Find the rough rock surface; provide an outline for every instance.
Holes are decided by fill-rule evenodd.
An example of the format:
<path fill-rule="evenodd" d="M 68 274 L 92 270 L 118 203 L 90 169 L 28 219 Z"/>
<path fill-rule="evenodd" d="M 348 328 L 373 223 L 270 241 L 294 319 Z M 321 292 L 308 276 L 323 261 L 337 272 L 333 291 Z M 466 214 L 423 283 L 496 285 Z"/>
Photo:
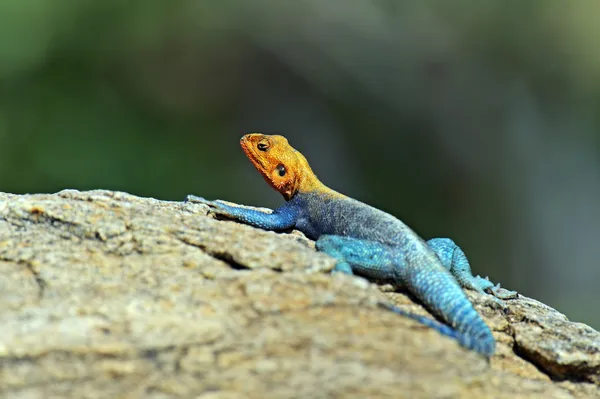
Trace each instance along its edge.
<path fill-rule="evenodd" d="M 226 398 L 427 397 L 450 398 L 600 397 L 600 333 L 583 324 L 571 322 L 561 313 L 525 296 L 508 302 L 508 311 L 496 310 L 484 296 L 468 294 L 493 330 L 498 342 L 497 354 L 489 362 L 430 329 L 376 307 L 377 301 L 388 300 L 423 314 L 428 313 L 404 295 L 354 277 L 325 273 L 333 267 L 332 259 L 314 251 L 313 244 L 299 233 L 279 234 L 213 218 L 204 205 L 159 201 L 116 192 L 67 190 L 53 195 L 0 195 L 0 396 L 14 398 L 164 398 L 171 397 Z"/>

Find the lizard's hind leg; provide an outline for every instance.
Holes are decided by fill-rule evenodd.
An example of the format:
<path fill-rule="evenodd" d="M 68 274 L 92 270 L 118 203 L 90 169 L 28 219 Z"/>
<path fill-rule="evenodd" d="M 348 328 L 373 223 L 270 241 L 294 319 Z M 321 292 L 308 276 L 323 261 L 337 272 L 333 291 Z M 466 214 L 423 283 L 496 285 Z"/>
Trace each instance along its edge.
<path fill-rule="evenodd" d="M 347 274 L 356 274 L 375 279 L 384 280 L 393 278 L 392 270 L 393 252 L 388 246 L 375 242 L 348 237 L 332 235 L 323 235 L 317 240 L 316 244 L 317 250 L 324 252 L 338 260 L 333 272 L 341 272 Z"/>
<path fill-rule="evenodd" d="M 462 287 L 476 291 L 481 293 L 490 295 L 493 300 L 502 307 L 506 306 L 501 299 L 510 299 L 515 298 L 519 295 L 514 291 L 502 290 L 506 292 L 500 292 L 500 285 L 495 286 L 489 279 L 478 276 L 473 276 L 467 257 L 459 246 L 455 244 L 453 240 L 449 238 L 435 238 L 427 241 L 428 246 L 436 253 L 441 262 L 451 273 Z"/>

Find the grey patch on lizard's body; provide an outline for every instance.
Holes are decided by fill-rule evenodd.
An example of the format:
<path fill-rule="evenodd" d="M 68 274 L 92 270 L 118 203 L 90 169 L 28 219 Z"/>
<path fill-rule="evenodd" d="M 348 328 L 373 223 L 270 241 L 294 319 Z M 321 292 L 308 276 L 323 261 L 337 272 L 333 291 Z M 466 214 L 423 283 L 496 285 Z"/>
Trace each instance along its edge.
<path fill-rule="evenodd" d="M 295 227 L 315 241 L 322 235 L 337 235 L 372 241 L 387 245 L 398 250 L 408 262 L 416 262 L 430 264 L 438 264 L 439 260 L 435 254 L 423 240 L 411 229 L 397 218 L 385 212 L 354 199 L 347 197 L 333 197 L 329 195 L 316 192 L 310 193 L 300 193 L 292 200 L 290 205 L 300 208 L 300 214 Z M 440 264 L 440 268 L 444 267 Z"/>

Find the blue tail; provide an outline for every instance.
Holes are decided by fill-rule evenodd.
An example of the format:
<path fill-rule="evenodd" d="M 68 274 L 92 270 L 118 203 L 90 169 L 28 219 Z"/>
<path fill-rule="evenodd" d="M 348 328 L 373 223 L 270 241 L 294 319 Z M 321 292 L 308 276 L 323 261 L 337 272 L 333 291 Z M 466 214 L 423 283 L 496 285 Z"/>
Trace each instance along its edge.
<path fill-rule="evenodd" d="M 410 318 L 422 324 L 435 330 L 444 335 L 457 340 L 460 345 L 468 349 L 473 350 L 489 358 L 495 353 L 495 341 L 487 326 L 484 324 L 485 329 L 477 329 L 481 332 L 477 335 L 463 333 L 449 326 L 423 316 L 417 315 L 390 304 L 384 303 L 377 303 L 381 307 L 402 316 Z"/>
<path fill-rule="evenodd" d="M 413 259 L 413 263 L 404 266 L 400 263 L 396 262 L 393 272 L 396 280 L 408 287 L 410 292 L 425 305 L 425 307 L 447 325 L 410 313 L 396 307 L 385 306 L 392 311 L 413 319 L 438 331 L 443 334 L 455 339 L 464 347 L 475 351 L 487 357 L 492 356 L 495 351 L 495 341 L 491 331 L 476 311 L 458 283 L 449 271 L 440 264 L 437 257 L 430 259 L 425 255 L 419 259 Z"/>

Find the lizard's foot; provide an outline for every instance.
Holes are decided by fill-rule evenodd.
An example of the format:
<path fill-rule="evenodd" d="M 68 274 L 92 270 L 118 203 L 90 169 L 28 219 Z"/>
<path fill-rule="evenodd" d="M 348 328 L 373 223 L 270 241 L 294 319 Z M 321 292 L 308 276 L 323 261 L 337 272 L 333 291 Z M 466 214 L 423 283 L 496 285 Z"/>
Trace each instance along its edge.
<path fill-rule="evenodd" d="M 187 195 L 185 199 L 185 202 L 197 203 L 209 205 L 214 201 L 211 201 L 199 196 L 193 195 L 189 194 L 191 195 Z"/>
<path fill-rule="evenodd" d="M 503 300 L 514 299 L 518 297 L 518 293 L 515 291 L 511 291 L 501 288 L 499 282 L 496 286 L 490 281 L 488 277 L 483 278 L 480 276 L 476 276 L 471 278 L 469 283 L 465 285 L 465 288 L 469 288 L 477 291 L 487 296 L 503 309 L 507 307 Z"/>
<path fill-rule="evenodd" d="M 488 277 L 484 278 L 478 276 L 474 277 L 478 281 L 478 285 L 487 293 L 497 298 L 505 300 L 510 299 L 516 299 L 520 295 L 516 291 L 512 291 L 502 288 L 499 283 L 495 285 L 490 281 Z"/>
<path fill-rule="evenodd" d="M 507 308 L 507 306 L 505 302 L 492 293 L 482 290 L 475 290 L 478 292 L 483 295 L 492 302 L 494 308 L 501 309 L 503 310 Z"/>
<path fill-rule="evenodd" d="M 435 238 L 428 241 L 429 246 L 435 252 L 442 263 L 452 274 L 463 288 L 476 291 L 489 297 L 495 304 L 504 309 L 507 305 L 501 300 L 506 299 L 512 299 L 518 297 L 518 293 L 500 288 L 499 284 L 495 286 L 488 278 L 484 278 L 472 275 L 470 266 L 465 254 L 450 238 Z"/>
<path fill-rule="evenodd" d="M 332 274 L 339 273 L 350 275 L 351 275 L 355 274 L 353 273 L 351 265 L 347 262 L 341 261 L 336 264 L 334 268 L 331 272 Z"/>
<path fill-rule="evenodd" d="M 476 276 L 471 279 L 470 283 L 466 287 L 486 295 L 489 299 L 493 301 L 495 305 L 502 309 L 506 309 L 507 306 L 503 300 L 510 299 L 514 299 L 518 297 L 518 293 L 515 291 L 511 291 L 501 288 L 500 284 L 494 285 L 487 277 L 483 278 L 479 276 Z"/>
<path fill-rule="evenodd" d="M 221 200 L 208 200 L 202 197 L 194 195 L 187 195 L 185 201 L 186 202 L 199 204 L 203 204 L 209 206 L 211 212 L 215 214 L 221 215 L 225 215 L 225 216 L 229 215 L 228 209 L 228 205 L 224 204 Z"/>

